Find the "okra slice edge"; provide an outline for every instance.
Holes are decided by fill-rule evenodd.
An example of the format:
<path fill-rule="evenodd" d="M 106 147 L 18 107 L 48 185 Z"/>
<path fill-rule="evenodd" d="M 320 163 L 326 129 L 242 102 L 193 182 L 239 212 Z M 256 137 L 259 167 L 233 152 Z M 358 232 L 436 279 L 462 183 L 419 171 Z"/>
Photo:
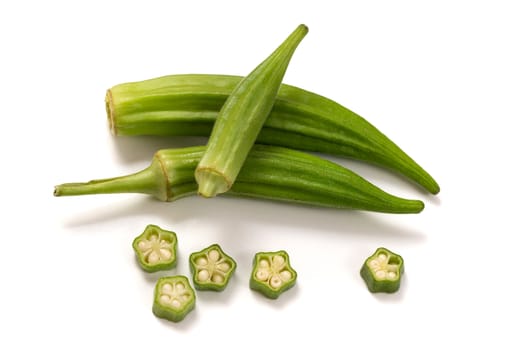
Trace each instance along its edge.
<path fill-rule="evenodd" d="M 178 322 L 184 319 L 188 313 L 194 310 L 196 298 L 194 289 L 191 286 L 187 277 L 180 275 L 175 276 L 159 278 L 156 284 L 154 294 L 154 298 L 152 310 L 157 317 L 169 320 L 169 321 Z"/>
<path fill-rule="evenodd" d="M 156 225 L 150 225 L 147 225 L 143 233 L 135 238 L 132 245 L 138 262 L 142 269 L 147 272 L 155 272 L 163 270 L 167 270 L 175 267 L 177 262 L 177 249 L 178 241 L 176 233 L 171 231 L 165 230 Z"/>
<path fill-rule="evenodd" d="M 375 293 L 393 293 L 398 291 L 400 287 L 403 273 L 404 273 L 404 261 L 401 256 L 383 247 L 378 247 L 374 253 L 366 259 L 360 271 L 360 274 L 370 292 Z"/>
<path fill-rule="evenodd" d="M 250 287 L 251 289 L 259 292 L 270 299 L 277 299 L 281 294 L 294 286 L 297 279 L 297 273 L 291 266 L 289 260 L 289 256 L 286 251 L 281 250 L 274 252 L 260 252 L 256 254 L 253 260 L 253 267 L 250 279 Z"/>
<path fill-rule="evenodd" d="M 196 289 L 201 290 L 223 291 L 228 284 L 231 277 L 236 269 L 237 265 L 234 259 L 223 251 L 221 247 L 217 244 L 213 244 L 208 247 L 200 251 L 191 254 L 189 260 L 190 268 L 193 278 L 193 283 Z"/>

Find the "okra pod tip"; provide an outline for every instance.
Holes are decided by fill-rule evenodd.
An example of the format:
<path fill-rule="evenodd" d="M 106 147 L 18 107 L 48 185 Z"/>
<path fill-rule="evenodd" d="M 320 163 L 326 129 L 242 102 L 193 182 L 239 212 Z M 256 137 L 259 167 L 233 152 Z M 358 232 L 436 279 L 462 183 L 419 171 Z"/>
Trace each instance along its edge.
<path fill-rule="evenodd" d="M 199 188 L 197 192 L 204 197 L 212 197 L 228 191 L 233 184 L 247 156 L 272 109 L 284 76 L 290 61 L 297 47 L 308 32 L 308 28 L 302 23 L 285 39 L 280 46 L 243 79 L 236 86 L 220 110 L 211 133 L 206 150 L 195 172 L 195 178 Z"/>

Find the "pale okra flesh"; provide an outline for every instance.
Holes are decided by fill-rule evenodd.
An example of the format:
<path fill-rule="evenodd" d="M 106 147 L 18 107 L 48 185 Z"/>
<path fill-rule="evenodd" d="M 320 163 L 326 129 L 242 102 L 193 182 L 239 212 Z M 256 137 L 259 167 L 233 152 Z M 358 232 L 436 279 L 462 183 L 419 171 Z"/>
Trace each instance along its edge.
<path fill-rule="evenodd" d="M 274 52 L 237 84 L 222 106 L 215 122 L 203 156 L 196 169 L 195 174 L 199 194 L 205 197 L 212 197 L 228 191 L 234 182 L 245 160 L 273 106 L 278 91 L 287 68 L 296 48 L 309 31 L 305 25 L 299 25 Z"/>
<path fill-rule="evenodd" d="M 276 252 L 260 252 L 256 254 L 253 260 L 253 267 L 250 279 L 250 288 L 261 293 L 265 296 L 272 299 L 277 299 L 281 294 L 294 286 L 297 278 L 297 273 L 290 265 L 289 256 L 286 251 L 281 250 Z"/>
<path fill-rule="evenodd" d="M 254 145 L 235 183 L 227 195 L 258 198 L 318 206 L 372 211 L 388 213 L 419 213 L 425 207 L 422 201 L 401 198 L 387 193 L 347 168 L 317 156 L 294 150 L 275 146 Z M 204 151 L 204 145 L 184 148 L 161 150 L 157 151 L 149 167 L 134 174 L 82 183 L 67 183 L 55 186 L 54 196 L 63 196 L 112 193 L 141 193 L 151 195 L 162 201 L 173 201 L 197 193 L 197 185 L 193 175 L 196 167 Z"/>
<path fill-rule="evenodd" d="M 214 244 L 198 252 L 195 252 L 190 255 L 190 267 L 193 277 L 193 282 L 196 289 L 203 290 L 221 291 L 225 289 L 231 277 L 235 270 L 237 265 L 233 258 L 226 254 L 218 244 Z"/>
<path fill-rule="evenodd" d="M 156 284 L 154 292 L 154 297 L 152 311 L 157 317 L 169 320 L 174 322 L 178 322 L 184 319 L 188 313 L 194 309 L 196 299 L 195 292 L 188 281 L 187 277 L 179 275 L 180 276 L 165 277 L 159 278 Z"/>
<path fill-rule="evenodd" d="M 437 181 L 390 139 L 364 118 L 334 101 L 314 93 L 290 85 L 282 84 L 277 95 L 273 108 L 257 138 L 256 143 L 272 145 L 349 157 L 378 165 L 396 171 L 419 184 L 433 194 L 437 194 L 440 189 Z M 190 74 L 188 75 L 171 75 L 142 81 L 119 84 L 109 89 L 106 95 L 106 107 L 109 124 L 113 134 L 126 136 L 141 135 L 185 136 L 209 136 L 220 109 L 242 78 L 237 76 L 202 74 Z"/>

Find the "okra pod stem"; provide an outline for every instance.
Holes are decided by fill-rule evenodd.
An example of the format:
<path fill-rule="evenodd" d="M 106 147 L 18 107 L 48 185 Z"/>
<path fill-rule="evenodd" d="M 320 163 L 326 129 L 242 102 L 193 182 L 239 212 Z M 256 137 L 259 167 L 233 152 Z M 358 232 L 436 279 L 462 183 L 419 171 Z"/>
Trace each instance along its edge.
<path fill-rule="evenodd" d="M 272 54 L 256 67 L 253 71 L 240 81 L 226 100 L 219 113 L 208 141 L 206 150 L 195 172 L 195 177 L 199 187 L 199 194 L 205 197 L 212 197 L 218 194 L 228 191 L 234 182 L 245 160 L 273 106 L 276 96 L 289 63 L 296 48 L 308 32 L 308 28 L 304 25 L 300 25 Z"/>
<path fill-rule="evenodd" d="M 417 213 L 423 210 L 424 204 L 419 200 L 404 199 L 387 193 L 350 170 L 326 159 L 299 151 L 280 147 L 260 145 L 255 144 L 250 152 L 233 186 L 226 194 L 234 196 L 258 198 L 317 206 L 371 211 L 389 213 Z M 172 201 L 198 193 L 194 176 L 194 172 L 204 152 L 204 145 L 184 148 L 160 150 L 156 152 L 151 164 L 145 169 L 134 174 L 83 183 L 68 183 L 56 186 L 54 196 L 66 196 L 111 193 L 139 193 L 151 195 L 162 201 Z"/>
<path fill-rule="evenodd" d="M 257 143 L 279 146 L 348 157 L 375 164 L 395 171 L 405 176 L 434 194 L 440 192 L 440 187 L 433 177 L 389 138 L 364 118 L 334 101 L 314 93 L 290 85 L 282 84 L 277 95 L 273 108 L 257 138 Z M 223 75 L 172 75 L 147 80 L 116 85 L 108 90 L 106 96 L 106 105 L 108 121 L 113 134 L 124 136 L 147 135 L 178 136 L 209 136 L 220 109 L 242 77 Z"/>

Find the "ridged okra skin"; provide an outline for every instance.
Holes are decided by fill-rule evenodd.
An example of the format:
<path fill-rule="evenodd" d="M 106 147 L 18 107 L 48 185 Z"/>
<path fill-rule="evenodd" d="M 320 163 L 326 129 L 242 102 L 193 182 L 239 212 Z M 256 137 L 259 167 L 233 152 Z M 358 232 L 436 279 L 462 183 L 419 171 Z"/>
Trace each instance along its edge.
<path fill-rule="evenodd" d="M 259 198 L 317 206 L 363 210 L 390 213 L 418 213 L 424 209 L 423 201 L 400 198 L 387 193 L 350 170 L 325 159 L 299 151 L 274 146 L 254 145 L 232 188 L 226 195 Z M 54 196 L 61 196 L 110 193 L 140 193 L 152 195 L 163 201 L 172 201 L 197 193 L 197 185 L 193 176 L 196 167 L 204 151 L 205 146 L 160 150 L 156 153 L 150 166 L 134 174 L 83 183 L 66 183 L 55 187 Z"/>
<path fill-rule="evenodd" d="M 273 53 L 237 84 L 222 106 L 220 110 L 208 141 L 206 149 L 196 169 L 195 174 L 199 194 L 205 197 L 211 197 L 228 191 L 234 182 L 244 162 L 273 106 L 278 91 L 290 61 L 297 47 L 308 32 L 308 28 L 304 25 L 299 25 Z"/>
<path fill-rule="evenodd" d="M 439 185 L 426 171 L 390 139 L 364 118 L 334 101 L 314 93 L 290 85 L 282 84 L 277 95 L 273 108 L 257 138 L 256 143 L 272 145 L 349 157 L 378 165 L 396 171 L 422 186 L 431 193 L 436 194 L 440 191 Z M 186 136 L 209 136 L 220 109 L 243 77 L 223 75 L 172 75 L 142 81 L 119 84 L 109 89 L 106 95 L 106 107 L 109 124 L 113 134 L 126 136 L 141 135 Z"/>

